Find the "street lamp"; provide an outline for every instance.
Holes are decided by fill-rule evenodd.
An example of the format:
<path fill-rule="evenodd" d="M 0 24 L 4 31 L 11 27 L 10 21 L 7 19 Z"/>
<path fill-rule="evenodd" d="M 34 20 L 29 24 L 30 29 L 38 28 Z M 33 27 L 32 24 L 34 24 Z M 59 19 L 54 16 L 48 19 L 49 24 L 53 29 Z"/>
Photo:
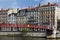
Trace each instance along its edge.
<path fill-rule="evenodd" d="M 27 26 L 28 27 L 30 27 L 29 23 Z"/>

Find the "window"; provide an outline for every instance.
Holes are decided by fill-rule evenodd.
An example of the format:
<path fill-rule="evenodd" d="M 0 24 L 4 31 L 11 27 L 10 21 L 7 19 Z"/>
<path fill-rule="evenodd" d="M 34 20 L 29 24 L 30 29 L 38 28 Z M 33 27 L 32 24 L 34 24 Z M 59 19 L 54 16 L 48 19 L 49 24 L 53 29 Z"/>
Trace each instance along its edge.
<path fill-rule="evenodd" d="M 1 31 L 11 31 L 11 28 L 9 27 L 3 27 L 2 26 Z"/>
<path fill-rule="evenodd" d="M 38 28 L 38 31 L 40 31 L 40 28 Z"/>
<path fill-rule="evenodd" d="M 37 28 L 34 28 L 34 31 L 37 31 Z"/>

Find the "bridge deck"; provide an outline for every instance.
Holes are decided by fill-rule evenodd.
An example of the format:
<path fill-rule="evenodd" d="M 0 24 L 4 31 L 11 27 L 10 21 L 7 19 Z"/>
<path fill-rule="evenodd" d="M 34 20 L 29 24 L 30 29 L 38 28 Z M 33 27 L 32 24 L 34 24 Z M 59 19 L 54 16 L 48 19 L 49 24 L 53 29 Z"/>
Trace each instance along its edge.
<path fill-rule="evenodd" d="M 48 26 L 39 26 L 35 25 L 23 24 L 11 24 L 3 23 L 5 24 L 0 23 L 0 27 L 16 27 L 27 28 L 40 28 L 50 30 L 54 30 L 51 28 L 52 29 L 48 28 Z"/>

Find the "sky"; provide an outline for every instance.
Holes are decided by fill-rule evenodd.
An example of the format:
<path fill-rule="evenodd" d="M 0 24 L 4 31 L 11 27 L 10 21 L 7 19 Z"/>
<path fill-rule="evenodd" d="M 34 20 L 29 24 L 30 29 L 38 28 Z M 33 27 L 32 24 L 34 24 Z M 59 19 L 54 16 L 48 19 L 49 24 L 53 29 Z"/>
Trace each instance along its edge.
<path fill-rule="evenodd" d="M 48 2 L 53 3 L 58 3 L 60 6 L 60 1 L 58 0 L 0 0 L 0 8 L 23 8 L 31 6 L 30 7 L 36 6 L 40 3 L 41 4 L 47 4 Z"/>

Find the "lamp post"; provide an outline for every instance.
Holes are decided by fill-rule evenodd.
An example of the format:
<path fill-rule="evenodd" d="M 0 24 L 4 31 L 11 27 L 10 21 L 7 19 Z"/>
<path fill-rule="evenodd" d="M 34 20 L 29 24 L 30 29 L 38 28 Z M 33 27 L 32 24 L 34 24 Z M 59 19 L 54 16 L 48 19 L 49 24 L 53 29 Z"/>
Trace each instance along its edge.
<path fill-rule="evenodd" d="M 27 26 L 28 27 L 30 27 L 29 23 Z"/>

